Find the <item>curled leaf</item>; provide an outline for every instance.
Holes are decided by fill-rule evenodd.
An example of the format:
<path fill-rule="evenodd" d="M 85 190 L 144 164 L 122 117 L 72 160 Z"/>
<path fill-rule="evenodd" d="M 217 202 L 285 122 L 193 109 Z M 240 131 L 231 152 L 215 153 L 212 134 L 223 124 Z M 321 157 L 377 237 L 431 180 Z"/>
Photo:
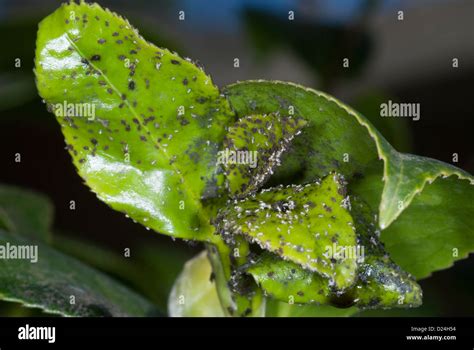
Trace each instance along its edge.
<path fill-rule="evenodd" d="M 227 187 L 232 196 L 242 198 L 256 191 L 268 178 L 279 164 L 281 155 L 285 152 L 293 138 L 299 133 L 301 128 L 306 124 L 302 118 L 283 117 L 278 115 L 270 114 L 268 115 L 254 115 L 241 118 L 230 128 L 224 142 L 224 149 L 218 162 L 222 164 L 225 171 Z"/>
<path fill-rule="evenodd" d="M 354 224 L 347 207 L 343 179 L 339 176 L 334 174 L 328 176 L 319 183 L 310 184 L 303 186 L 298 185 L 265 190 L 243 200 L 237 201 L 221 214 L 223 223 L 220 231 L 225 240 L 232 241 L 235 234 L 243 235 L 264 249 L 273 252 L 286 260 L 290 260 L 311 271 L 317 272 L 331 281 L 337 289 L 343 289 L 351 286 L 355 281 L 357 262 L 353 259 L 343 259 L 329 254 L 327 249 L 335 245 L 345 247 L 353 247 L 357 244 Z"/>
<path fill-rule="evenodd" d="M 416 307 L 422 305 L 422 292 L 421 288 L 411 276 L 395 264 L 384 259 L 369 255 L 361 266 L 359 276 L 359 281 L 353 293 L 357 305 L 363 308 L 375 308 Z"/>
<path fill-rule="evenodd" d="M 271 254 L 266 254 L 260 257 L 257 263 L 250 266 L 246 272 L 250 274 L 264 291 L 266 296 L 276 300 L 279 300 L 291 304 L 295 303 L 302 304 L 316 303 L 317 304 L 329 304 L 332 292 L 328 282 L 326 279 L 308 270 L 304 269 L 299 265 L 292 262 L 283 260 Z"/>
<path fill-rule="evenodd" d="M 329 305 L 341 308 L 356 306 L 361 309 L 375 308 L 416 307 L 421 305 L 422 299 L 422 292 L 420 287 L 409 275 L 394 264 L 369 255 L 359 269 L 358 278 L 354 287 L 350 288 L 343 293 L 337 293 L 332 290 L 326 278 L 307 270 L 292 262 L 279 259 L 275 256 L 270 254 L 262 257 L 260 261 L 249 267 L 247 271 L 265 292 L 269 298 L 287 303 Z"/>

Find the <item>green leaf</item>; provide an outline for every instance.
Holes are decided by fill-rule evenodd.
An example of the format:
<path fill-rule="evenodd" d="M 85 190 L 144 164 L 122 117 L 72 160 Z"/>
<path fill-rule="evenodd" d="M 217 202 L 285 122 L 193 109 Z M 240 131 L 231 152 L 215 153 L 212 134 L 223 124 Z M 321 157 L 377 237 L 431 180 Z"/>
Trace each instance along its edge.
<path fill-rule="evenodd" d="M 421 305 L 422 292 L 420 287 L 408 274 L 386 259 L 374 256 L 369 254 L 361 265 L 356 285 L 343 293 L 332 292 L 329 281 L 315 273 L 311 272 L 292 262 L 279 259 L 275 256 L 267 255 L 263 256 L 260 261 L 248 268 L 247 272 L 253 276 L 261 288 L 265 291 L 265 295 L 272 299 L 288 303 L 326 305 L 342 308 L 356 306 L 361 309 L 406 307 L 416 307 Z"/>
<path fill-rule="evenodd" d="M 232 241 L 234 234 L 242 234 L 252 242 L 259 244 L 261 248 L 278 254 L 281 258 L 293 261 L 311 271 L 317 272 L 331 281 L 337 289 L 341 290 L 354 284 L 356 274 L 357 264 L 355 259 L 335 259 L 327 254 L 327 248 L 335 245 L 352 247 L 357 245 L 354 223 L 347 208 L 343 179 L 338 174 L 329 175 L 319 183 L 309 184 L 305 186 L 296 185 L 284 188 L 277 188 L 269 189 L 235 203 L 220 214 L 224 226 L 219 229 L 225 240 Z"/>
<path fill-rule="evenodd" d="M 176 279 L 179 274 L 184 263 L 192 256 L 194 252 L 190 252 L 183 250 L 181 246 L 174 244 L 169 246 L 162 244 L 148 244 L 144 245 L 140 245 L 135 249 L 136 269 L 141 271 L 137 276 L 136 281 L 137 288 L 147 297 L 165 310 L 167 306 L 167 299 Z"/>
<path fill-rule="evenodd" d="M 230 244 L 226 244 L 222 241 L 212 245 L 207 245 L 207 250 L 210 264 L 211 264 L 215 281 L 220 304 L 226 316 L 240 316 L 244 317 L 253 316 L 263 316 L 265 311 L 265 301 L 262 291 L 251 278 L 245 278 L 246 276 L 242 276 L 237 269 L 247 263 L 250 258 L 250 248 L 248 243 L 243 238 L 238 236 Z"/>
<path fill-rule="evenodd" d="M 19 302 L 25 306 L 39 308 L 48 313 L 59 314 L 65 316 L 150 316 L 156 313 L 155 307 L 140 296 L 129 290 L 107 276 L 89 267 L 74 259 L 62 254 L 42 243 L 30 241 L 15 234 L 5 232 L 0 230 L 0 243 L 1 251 L 9 251 L 9 258 L 0 259 L 0 300 Z M 37 263 L 32 259 L 12 259 L 12 253 L 22 248 L 24 252 L 26 246 L 30 246 L 30 251 L 37 249 Z M 70 302 L 73 295 L 74 303 Z"/>
<path fill-rule="evenodd" d="M 400 102 L 393 97 L 379 90 L 368 91 L 358 96 L 352 101 L 351 106 L 370 121 L 373 125 L 396 150 L 403 152 L 410 152 L 413 148 L 413 138 L 412 131 L 410 126 L 411 120 L 407 118 L 381 118 L 380 113 L 380 106 L 387 103 L 387 101 L 391 100 L 398 103 Z"/>
<path fill-rule="evenodd" d="M 382 232 L 381 239 L 385 244 L 387 250 L 398 265 L 419 279 L 428 277 L 432 272 L 448 268 L 456 261 L 467 257 L 469 253 L 474 252 L 474 218 L 472 214 L 474 210 L 474 194 L 471 185 L 465 181 L 460 181 L 453 177 L 436 179 L 432 184 L 427 185 L 423 191 L 414 197 L 409 208 L 403 212 L 393 224 Z M 377 207 L 379 202 L 383 184 L 379 179 L 381 169 L 375 165 L 372 170 L 367 172 L 365 177 L 355 182 L 353 189 L 358 193 L 364 193 L 372 208 Z"/>
<path fill-rule="evenodd" d="M 473 249 L 471 235 L 458 234 L 473 227 L 469 220 L 459 220 L 461 214 L 469 217 L 472 207 L 464 211 L 457 209 L 474 197 L 474 177 L 463 171 L 440 161 L 396 152 L 365 117 L 329 95 L 288 83 L 253 81 L 235 84 L 226 88 L 225 98 L 202 71 L 188 60 L 146 42 L 128 22 L 97 5 L 81 3 L 64 5 L 40 24 L 36 54 L 36 73 L 38 90 L 62 125 L 67 145 L 80 174 L 102 200 L 153 230 L 175 237 L 205 241 L 215 276 L 217 295 L 223 315 L 258 315 L 265 305 L 259 288 L 243 271 L 253 269 L 253 277 L 266 291 L 284 300 L 295 290 L 303 302 L 315 302 L 313 288 L 324 284 L 329 304 L 346 307 L 355 303 L 360 307 L 418 306 L 421 302 L 421 290 L 412 277 L 392 262 L 378 242 L 379 227 L 385 230 L 382 237 L 395 259 L 412 263 L 414 250 L 403 256 L 410 239 L 420 245 L 419 235 L 409 233 L 415 219 L 419 226 L 427 217 L 424 208 L 442 209 L 449 189 L 456 188 L 460 195 L 450 205 L 445 217 L 458 223 L 450 230 L 418 230 L 433 240 L 421 254 L 426 258 L 440 247 L 442 234 L 451 234 L 442 253 L 431 265 L 420 263 L 416 270 L 417 277 L 448 265 L 460 255 L 465 256 Z M 324 233 L 323 243 L 354 246 L 359 243 L 369 248 L 367 259 L 359 265 L 349 259 L 328 258 L 315 241 L 319 233 Z M 218 166 L 217 155 L 224 147 L 259 152 L 259 168 Z M 259 266 L 253 262 L 253 247 L 244 238 L 285 259 Z M 219 236 L 210 220 L 225 201 L 223 171 L 232 197 L 250 196 L 230 204 L 213 223 L 219 227 Z M 268 185 L 293 184 L 287 188 L 274 188 L 254 194 L 278 165 L 281 154 L 291 146 Z M 342 174 L 348 182 L 349 195 L 356 195 L 352 210 L 338 181 L 324 182 L 340 177 L 332 174 Z M 452 174 L 465 181 L 451 180 L 457 185 L 438 188 L 436 184 Z M 400 222 L 402 242 L 391 236 L 384 238 Z M 7 228 L 13 224 L 4 210 L 0 210 L 1 225 Z M 378 159 L 383 161 L 383 168 L 375 167 L 372 185 L 365 183 Z M 259 117 L 266 116 L 272 127 L 257 129 Z M 288 268 L 292 263 L 299 271 L 296 279 L 289 281 Z M 275 279 L 264 279 L 274 267 L 279 269 Z M 79 109 L 91 107 L 92 115 L 83 115 Z M 290 145 L 290 140 L 304 126 L 302 134 Z M 231 127 L 234 121 L 234 110 L 239 121 Z M 192 280 L 188 277 L 183 277 L 181 284 Z M 420 197 L 425 202 L 416 209 Z M 445 255 L 450 248 L 454 257 Z M 336 202 L 336 211 L 329 200 Z M 323 185 L 316 184 L 323 177 Z"/>
<path fill-rule="evenodd" d="M 436 160 L 397 152 L 372 125 L 368 120 L 348 106 L 331 96 L 321 92 L 289 83 L 261 81 L 250 81 L 230 85 L 225 89 L 225 93 L 238 117 L 253 114 L 275 113 L 288 114 L 288 109 L 294 109 L 296 117 L 302 117 L 308 121 L 308 126 L 303 130 L 303 134 L 295 140 L 293 149 L 282 159 L 282 166 L 276 173 L 273 181 L 277 183 L 292 181 L 305 184 L 334 171 L 345 175 L 350 184 L 353 177 L 360 176 L 370 164 L 379 158 L 384 161 L 383 173 L 380 177 L 385 183 L 380 196 L 379 215 L 379 226 L 385 230 L 410 204 L 416 194 L 422 191 L 426 184 L 438 178 L 454 175 L 474 185 L 474 178 L 463 170 Z M 467 190 L 473 194 L 474 187 L 470 186 Z M 367 200 L 362 193 L 358 194 Z"/>
<path fill-rule="evenodd" d="M 357 198 L 353 198 L 350 207 L 351 213 L 354 218 L 358 241 L 358 251 L 342 256 L 347 260 L 358 261 L 358 267 L 354 285 L 343 292 L 334 290 L 329 280 L 290 261 L 285 261 L 272 254 L 263 254 L 255 263 L 245 267 L 245 272 L 251 274 L 264 291 L 266 296 L 281 301 L 289 303 L 314 304 L 326 304 L 343 308 L 355 305 L 360 308 L 376 308 L 415 307 L 420 305 L 422 296 L 421 289 L 411 276 L 402 270 L 391 261 L 378 239 L 379 232 L 376 228 L 375 219 L 366 203 Z M 337 248 L 333 247 L 330 256 L 334 257 Z"/>
<path fill-rule="evenodd" d="M 282 115 L 292 115 L 296 118 L 303 118 L 307 123 L 299 136 L 295 138 L 290 149 L 282 157 L 280 166 L 270 180 L 270 185 L 302 183 L 308 183 L 325 176 L 334 171 L 344 175 L 348 181 L 352 178 L 354 174 L 361 173 L 368 163 L 377 158 L 377 152 L 372 140 L 369 136 L 365 127 L 360 124 L 354 116 L 348 113 L 338 101 L 322 93 L 290 83 L 263 81 L 248 81 L 227 86 L 224 91 L 238 117 L 254 114 L 278 113 Z M 344 162 L 345 153 L 349 156 L 350 161 Z"/>
<path fill-rule="evenodd" d="M 37 240 L 49 243 L 52 241 L 50 230 L 52 224 L 53 214 L 53 207 L 49 199 L 42 195 L 32 191 L 26 190 L 11 186 L 5 185 L 0 185 L 0 220 L 2 228 L 9 232 L 15 233 L 21 235 Z"/>
<path fill-rule="evenodd" d="M 357 306 L 364 308 L 408 308 L 417 307 L 422 304 L 422 290 L 413 277 L 394 263 L 385 249 L 379 238 L 381 234 L 377 224 L 377 216 L 374 215 L 368 204 L 356 196 L 351 196 L 351 210 L 355 223 L 358 234 L 358 245 L 364 248 L 364 257 L 363 261 L 359 266 L 357 286 L 351 291 Z"/>
<path fill-rule="evenodd" d="M 211 280 L 212 269 L 207 256 L 207 252 L 203 251 L 185 264 L 183 270 L 175 282 L 168 300 L 168 310 L 169 316 L 176 317 L 223 317 L 225 314 L 221 306 L 217 292 L 215 282 Z"/>
<path fill-rule="evenodd" d="M 225 265 L 226 259 L 220 256 L 216 246 L 210 246 L 208 252 L 204 251 L 197 256 L 186 263 L 182 272 L 176 281 L 170 294 L 168 304 L 169 316 L 197 316 L 201 317 L 244 316 L 262 317 L 265 313 L 265 301 L 262 297 L 261 291 L 257 290 L 253 296 L 249 298 L 245 295 L 234 294 L 227 285 L 226 267 Z"/>
<path fill-rule="evenodd" d="M 264 290 L 267 297 L 288 303 L 307 304 L 311 303 L 320 304 L 329 304 L 331 299 L 331 287 L 326 279 L 313 273 L 290 261 L 286 261 L 272 254 L 267 253 L 259 257 L 259 261 L 248 268 L 246 272 L 252 275 L 260 287 Z"/>
<path fill-rule="evenodd" d="M 379 210 L 380 214 L 379 224 L 383 229 L 388 227 L 411 203 L 414 198 L 418 193 L 422 192 L 426 185 L 441 177 L 456 176 L 465 183 L 462 187 L 466 189 L 470 198 L 474 198 L 474 178 L 468 173 L 451 165 L 432 159 L 414 155 L 398 153 L 386 143 L 381 145 L 381 155 L 385 161 L 384 172 L 385 185 L 383 189 Z"/>
<path fill-rule="evenodd" d="M 256 191 L 267 179 L 273 172 L 274 168 L 279 164 L 281 154 L 286 150 L 294 136 L 296 136 L 305 124 L 303 119 L 296 119 L 289 117 L 282 117 L 272 114 L 267 115 L 252 115 L 240 119 L 231 127 L 224 141 L 224 148 L 217 163 L 223 164 L 224 171 L 226 176 L 226 184 L 232 196 L 242 198 Z"/>
<path fill-rule="evenodd" d="M 36 52 L 36 73 L 38 90 L 60 121 L 69 151 L 80 174 L 98 197 L 115 209 L 125 213 L 135 220 L 158 232 L 182 238 L 204 240 L 212 239 L 208 214 L 201 201 L 217 196 L 223 177 L 216 163 L 216 154 L 222 146 L 226 126 L 233 117 L 230 107 L 207 75 L 190 61 L 145 41 L 127 21 L 96 4 L 71 3 L 62 6 L 39 24 Z M 69 115 L 69 106 L 95 109 L 93 115 Z"/>
<path fill-rule="evenodd" d="M 432 272 L 450 267 L 454 261 L 465 258 L 474 251 L 474 195 L 471 184 L 450 177 L 445 179 L 439 178 L 414 199 L 410 206 L 387 230 L 383 232 L 382 239 L 395 262 L 418 278 L 428 277 Z"/>
<path fill-rule="evenodd" d="M 34 317 L 47 316 L 51 318 L 52 314 L 48 314 L 38 309 L 24 306 L 19 303 L 13 302 L 0 301 L 0 317 Z"/>
<path fill-rule="evenodd" d="M 417 307 L 422 304 L 422 291 L 420 287 L 411 276 L 396 265 L 382 258 L 369 255 L 362 264 L 359 276 L 358 288 L 353 293 L 356 301 L 356 305 L 362 308 L 393 308 L 400 307 L 407 308 Z"/>
<path fill-rule="evenodd" d="M 160 307 L 160 310 L 166 310 L 167 306 L 167 298 L 174 282 L 181 270 L 182 265 L 189 259 L 189 254 L 185 254 L 177 245 L 139 244 L 133 248 L 133 254 L 129 257 L 124 257 L 123 251 L 114 250 L 86 241 L 71 237 L 55 235 L 54 240 L 54 247 L 63 252 L 80 260 L 89 265 L 123 281 L 132 286 L 132 288 Z"/>

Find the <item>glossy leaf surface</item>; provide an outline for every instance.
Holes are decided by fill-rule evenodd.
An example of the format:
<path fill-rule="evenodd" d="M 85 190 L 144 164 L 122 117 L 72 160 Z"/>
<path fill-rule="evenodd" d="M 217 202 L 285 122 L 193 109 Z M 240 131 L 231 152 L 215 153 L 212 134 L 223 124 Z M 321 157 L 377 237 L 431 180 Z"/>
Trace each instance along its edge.
<path fill-rule="evenodd" d="M 222 177 L 216 163 L 216 153 L 220 149 L 225 133 L 225 127 L 232 118 L 230 108 L 210 79 L 203 71 L 191 62 L 145 41 L 127 21 L 96 4 L 72 3 L 62 6 L 39 24 L 36 53 L 36 73 L 38 90 L 61 124 L 67 145 L 80 174 L 98 197 L 114 208 L 125 213 L 142 224 L 159 232 L 182 238 L 206 240 L 212 228 L 201 200 L 217 196 Z"/>

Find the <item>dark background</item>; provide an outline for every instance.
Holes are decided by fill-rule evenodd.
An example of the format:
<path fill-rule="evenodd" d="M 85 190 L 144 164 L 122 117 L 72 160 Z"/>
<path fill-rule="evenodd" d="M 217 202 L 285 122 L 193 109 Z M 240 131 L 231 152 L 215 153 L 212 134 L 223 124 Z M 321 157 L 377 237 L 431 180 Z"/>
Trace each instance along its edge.
<path fill-rule="evenodd" d="M 290 81 L 326 91 L 354 106 L 367 116 L 397 149 L 452 162 L 453 152 L 459 155 L 458 167 L 474 173 L 474 115 L 472 107 L 474 100 L 474 0 L 382 0 L 378 1 L 350 0 L 344 1 L 314 0 L 230 1 L 195 0 L 129 1 L 99 1 L 104 6 L 128 18 L 148 40 L 200 61 L 218 86 L 222 87 L 237 80 L 256 79 L 274 79 Z M 156 283 L 164 285 L 163 298 L 182 263 L 200 249 L 145 230 L 99 201 L 78 176 L 67 153 L 59 126 L 36 93 L 32 69 L 37 25 L 40 20 L 59 6 L 60 1 L 4 0 L 0 2 L 0 36 L 3 47 L 0 59 L 0 122 L 1 182 L 38 191 L 48 196 L 55 206 L 54 230 L 56 235 L 92 241 L 120 255 L 125 247 L 136 247 L 149 246 L 163 252 Z M 421 281 L 424 292 L 424 306 L 418 309 L 369 312 L 362 315 L 391 315 L 474 316 L 474 262 L 472 257 L 447 270 L 435 273 L 431 278 Z M 388 100 L 421 103 L 421 119 L 417 121 L 399 118 L 383 119 L 378 115 L 380 104 Z M 350 69 L 342 68 L 342 58 L 350 58 Z M 288 21 L 288 11 L 295 11 L 295 21 Z M 452 68 L 452 58 L 459 58 L 459 68 Z M 76 210 L 69 210 L 70 199 L 76 201 Z M 21 153 L 21 163 L 14 163 L 15 153 Z M 178 13 L 185 10 L 185 21 L 178 20 Z M 399 10 L 404 11 L 404 21 L 397 20 Z M 15 68 L 15 58 L 21 58 L 21 68 Z M 240 58 L 240 68 L 234 68 L 234 58 Z"/>

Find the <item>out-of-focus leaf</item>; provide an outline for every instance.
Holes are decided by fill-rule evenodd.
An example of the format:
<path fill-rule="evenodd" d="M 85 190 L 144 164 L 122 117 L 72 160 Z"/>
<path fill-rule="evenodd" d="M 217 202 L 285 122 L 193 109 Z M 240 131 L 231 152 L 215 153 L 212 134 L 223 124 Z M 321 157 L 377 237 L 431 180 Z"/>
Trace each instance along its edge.
<path fill-rule="evenodd" d="M 287 18 L 271 14 L 255 9 L 247 9 L 242 13 L 249 34 L 258 53 L 263 56 L 277 47 L 284 47 L 289 48 L 322 80 L 323 86 L 336 78 L 345 77 L 351 77 L 359 73 L 365 65 L 372 51 L 372 41 L 367 31 L 363 26 L 351 25 L 340 26 L 317 23 L 302 19 L 300 14 L 295 15 L 299 17 L 293 21 Z M 349 58 L 349 66 L 343 66 L 343 58 Z"/>
<path fill-rule="evenodd" d="M 186 239 L 211 240 L 213 236 L 208 214 L 202 203 L 203 199 L 216 197 L 224 179 L 216 162 L 216 153 L 222 146 L 226 125 L 234 117 L 228 104 L 206 74 L 192 63 L 165 49 L 159 48 L 145 41 L 127 21 L 96 4 L 79 3 L 63 5 L 40 23 L 36 49 L 36 78 L 39 92 L 56 114 L 63 130 L 67 145 L 80 174 L 100 199 L 144 225 L 158 232 Z M 94 108 L 94 116 L 62 115 L 61 107 L 66 103 Z"/>
<path fill-rule="evenodd" d="M 35 241 L 30 241 L 15 234 L 0 231 L 0 245 L 8 256 L 0 260 L 0 300 L 19 302 L 24 306 L 38 308 L 48 313 L 59 314 L 65 316 L 150 316 L 156 314 L 156 309 L 152 304 L 112 279 L 72 258 L 60 253 L 46 245 Z M 26 245 L 32 259 L 13 259 L 12 255 L 14 251 L 21 251 L 26 252 Z M 37 248 L 37 260 L 35 263 L 34 254 Z"/>
<path fill-rule="evenodd" d="M 127 276 L 131 276 L 138 272 L 135 268 L 133 260 L 117 253 L 108 248 L 103 247 L 97 244 L 73 237 L 65 236 L 61 234 L 55 234 L 54 237 L 53 244 L 54 248 L 64 253 L 82 261 L 100 270 L 120 277 Z"/>
<path fill-rule="evenodd" d="M 26 74 L 18 73 L 15 74 L 11 73 L 0 74 L 0 111 L 6 110 L 16 106 L 19 106 L 33 99 L 37 96 L 34 86 L 32 82 L 32 77 Z"/>
<path fill-rule="evenodd" d="M 180 272 L 182 265 L 191 257 L 176 246 L 161 246 L 157 244 L 138 244 L 138 246 L 132 249 L 132 253 L 130 257 L 125 257 L 120 253 L 93 243 L 70 237 L 55 235 L 54 240 L 54 246 L 61 251 L 78 259 L 99 270 L 107 273 L 125 282 L 158 306 L 165 312 L 167 307 L 167 299 L 176 278 Z"/>
<path fill-rule="evenodd" d="M 6 231 L 25 236 L 36 240 L 43 241 L 47 243 L 51 243 L 51 235 L 50 231 L 53 218 L 53 208 L 49 199 L 42 195 L 35 192 L 18 188 L 13 186 L 5 185 L 0 185 L 0 221 L 3 227 Z"/>
<path fill-rule="evenodd" d="M 48 314 L 41 310 L 29 307 L 25 307 L 19 303 L 14 302 L 10 302 L 0 301 L 0 317 L 33 317 L 46 316 L 50 317 L 54 314 Z"/>
<path fill-rule="evenodd" d="M 401 152 L 408 152 L 412 151 L 412 134 L 409 125 L 411 121 L 406 118 L 393 118 L 381 117 L 380 112 L 381 105 L 388 102 L 390 100 L 397 100 L 383 93 L 373 91 L 375 92 L 368 92 L 357 97 L 351 104 L 354 108 L 356 110 L 366 117 L 374 126 L 387 140 L 394 148 Z"/>
<path fill-rule="evenodd" d="M 174 283 L 182 268 L 183 264 L 191 258 L 189 252 L 185 252 L 176 246 L 171 247 L 167 246 L 162 246 L 157 244 L 151 245 L 139 245 L 135 250 L 133 259 L 136 260 L 137 269 L 142 270 L 138 276 L 140 277 L 139 286 L 143 294 L 162 308 L 166 310 L 167 299 Z"/>
<path fill-rule="evenodd" d="M 168 310 L 169 316 L 176 317 L 223 317 L 225 314 L 221 306 L 214 281 L 211 280 L 212 269 L 207 256 L 207 252 L 203 251 L 185 264 L 183 270 L 176 281 L 169 296 L 168 303 Z"/>
<path fill-rule="evenodd" d="M 251 288 L 248 290 L 252 295 L 241 294 L 235 293 L 229 285 L 229 279 L 227 262 L 226 257 L 220 254 L 229 254 L 222 249 L 220 250 L 214 245 L 210 245 L 208 249 L 186 263 L 180 275 L 176 280 L 173 287 L 168 300 L 168 311 L 169 315 L 174 317 L 185 316 L 189 317 L 198 316 L 214 317 L 229 316 L 247 316 L 260 317 L 265 315 L 265 300 L 260 289 L 255 290 Z"/>

